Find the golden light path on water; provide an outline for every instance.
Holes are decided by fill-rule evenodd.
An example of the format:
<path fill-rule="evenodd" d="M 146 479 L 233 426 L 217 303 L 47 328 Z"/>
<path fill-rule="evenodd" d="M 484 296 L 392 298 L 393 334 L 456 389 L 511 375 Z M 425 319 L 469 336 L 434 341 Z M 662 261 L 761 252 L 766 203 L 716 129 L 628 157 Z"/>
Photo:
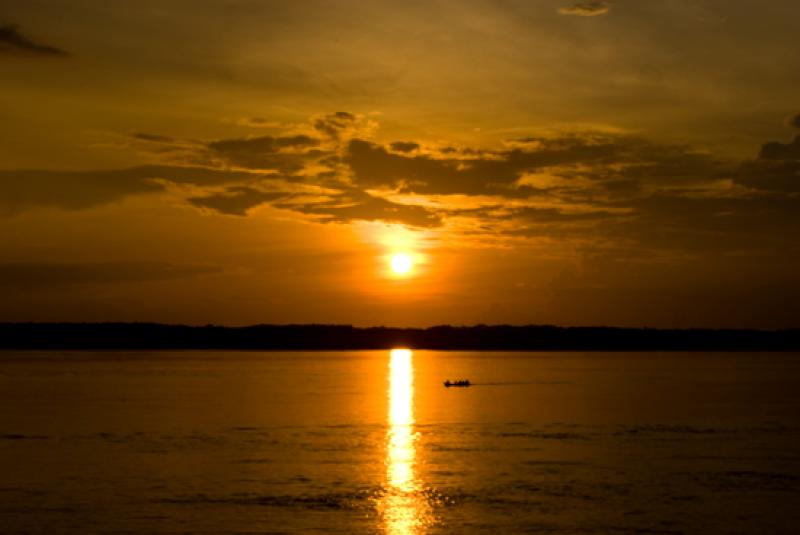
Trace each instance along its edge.
<path fill-rule="evenodd" d="M 414 387 L 413 354 L 409 349 L 393 349 L 390 354 L 388 399 L 389 403 L 386 463 L 387 467 L 387 491 L 381 503 L 381 509 L 386 533 L 394 535 L 422 533 L 422 528 L 431 523 L 432 517 L 430 509 L 415 471 L 417 435 L 414 430 Z"/>

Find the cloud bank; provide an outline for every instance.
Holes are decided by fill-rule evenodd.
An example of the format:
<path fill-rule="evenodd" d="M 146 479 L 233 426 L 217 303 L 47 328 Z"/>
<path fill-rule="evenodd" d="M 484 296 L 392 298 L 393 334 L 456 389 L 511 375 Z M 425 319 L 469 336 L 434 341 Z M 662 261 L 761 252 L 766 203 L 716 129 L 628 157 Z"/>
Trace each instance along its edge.
<path fill-rule="evenodd" d="M 64 50 L 53 46 L 38 43 L 21 34 L 17 25 L 10 24 L 0 26 L 0 54 L 37 56 L 42 57 L 64 57 L 70 54 Z"/>
<path fill-rule="evenodd" d="M 185 140 L 162 134 L 132 134 L 129 142 L 161 159 L 163 164 L 102 171 L 0 171 L 0 213 L 7 217 L 38 207 L 80 211 L 134 196 L 169 194 L 207 214 L 232 217 L 252 217 L 264 206 L 319 224 L 347 224 L 358 221 L 396 223 L 419 229 L 437 229 L 442 235 L 476 243 L 499 245 L 516 240 L 558 240 L 579 247 L 624 251 L 738 251 L 782 247 L 784 252 L 797 250 L 792 238 L 800 229 L 800 135 L 789 142 L 766 142 L 754 159 L 733 162 L 687 145 L 668 145 L 630 135 L 591 131 L 509 139 L 502 147 L 471 147 L 414 140 L 378 141 L 373 137 L 374 122 L 347 112 L 338 112 L 289 127 L 275 135 L 205 140 Z"/>
<path fill-rule="evenodd" d="M 563 7 L 558 10 L 558 14 L 565 15 L 589 17 L 607 14 L 610 10 L 610 3 L 608 2 L 596 1 L 598 2 L 581 2 L 567 7 Z"/>

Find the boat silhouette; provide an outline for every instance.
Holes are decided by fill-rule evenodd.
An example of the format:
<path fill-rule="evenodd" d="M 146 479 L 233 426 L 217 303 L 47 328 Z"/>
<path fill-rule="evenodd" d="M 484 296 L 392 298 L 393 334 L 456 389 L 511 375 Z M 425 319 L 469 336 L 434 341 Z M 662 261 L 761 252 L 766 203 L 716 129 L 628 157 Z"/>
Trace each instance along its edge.
<path fill-rule="evenodd" d="M 448 388 L 451 387 L 468 387 L 472 385 L 468 379 L 462 380 L 450 381 L 449 379 L 443 382 L 444 386 Z"/>

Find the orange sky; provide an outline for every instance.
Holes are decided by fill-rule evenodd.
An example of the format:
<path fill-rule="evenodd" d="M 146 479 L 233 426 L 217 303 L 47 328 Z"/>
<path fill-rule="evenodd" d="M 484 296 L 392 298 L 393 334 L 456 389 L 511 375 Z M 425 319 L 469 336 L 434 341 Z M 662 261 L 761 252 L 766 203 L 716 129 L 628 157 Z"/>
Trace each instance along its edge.
<path fill-rule="evenodd" d="M 706 0 L 586 2 L 552 1 L 304 2 L 172 0 L 139 2 L 0 0 L 0 293 L 0 321 L 146 321 L 232 324 L 310 322 L 422 326 L 443 323 L 546 323 L 571 325 L 800 327 L 800 100 L 800 52 L 795 28 L 800 4 L 790 0 L 729 2 Z M 407 275 L 391 273 L 390 258 L 399 251 L 410 255 L 414 265 Z"/>

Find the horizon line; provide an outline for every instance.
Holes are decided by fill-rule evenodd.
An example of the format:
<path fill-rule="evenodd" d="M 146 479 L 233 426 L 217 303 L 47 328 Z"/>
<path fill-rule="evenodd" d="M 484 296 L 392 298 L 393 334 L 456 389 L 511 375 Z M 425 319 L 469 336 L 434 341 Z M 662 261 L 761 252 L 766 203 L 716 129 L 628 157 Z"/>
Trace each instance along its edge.
<path fill-rule="evenodd" d="M 695 326 L 682 327 L 638 326 L 629 326 L 605 324 L 561 325 L 545 323 L 528 323 L 524 324 L 496 323 L 454 324 L 443 323 L 420 326 L 405 326 L 378 324 L 374 325 L 360 325 L 341 323 L 308 322 L 235 324 L 164 322 L 142 320 L 124 321 L 40 321 L 26 320 L 24 321 L 0 321 L 0 326 L 126 326 L 145 326 L 178 327 L 197 329 L 212 328 L 225 329 L 274 328 L 312 327 L 329 328 L 347 328 L 357 330 L 382 329 L 423 331 L 440 328 L 461 329 L 500 328 L 520 329 L 529 328 L 552 329 L 591 329 L 653 331 L 735 331 L 768 332 L 800 331 L 800 325 L 795 327 L 778 327 L 774 328 L 725 326 L 721 327 Z"/>

